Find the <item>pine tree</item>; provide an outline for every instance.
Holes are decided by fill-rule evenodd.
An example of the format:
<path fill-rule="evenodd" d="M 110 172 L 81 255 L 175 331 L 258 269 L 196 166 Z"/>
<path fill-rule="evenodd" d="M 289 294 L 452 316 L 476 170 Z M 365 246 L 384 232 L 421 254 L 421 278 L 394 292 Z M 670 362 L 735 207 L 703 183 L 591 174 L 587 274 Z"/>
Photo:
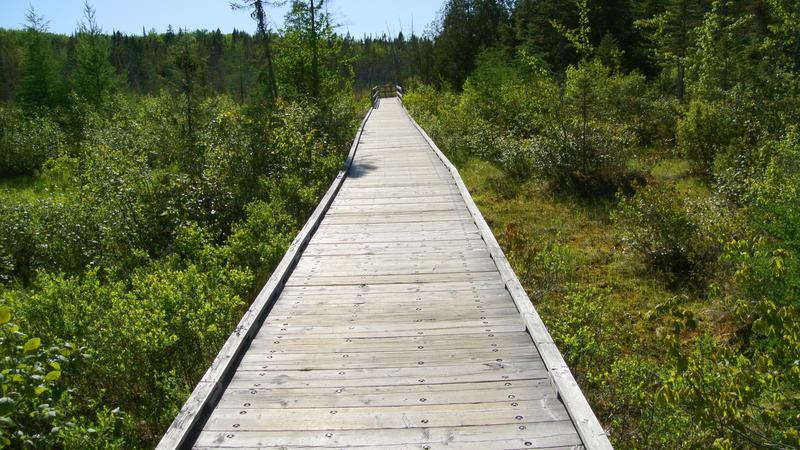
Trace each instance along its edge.
<path fill-rule="evenodd" d="M 31 6 L 26 14 L 27 26 L 26 24 L 27 40 L 22 69 L 22 77 L 19 95 L 21 102 L 30 107 L 46 107 L 57 106 L 63 103 L 64 98 L 62 84 L 58 72 L 58 67 L 50 43 L 46 34 L 49 22 Z"/>
<path fill-rule="evenodd" d="M 107 38 L 102 35 L 102 30 L 95 18 L 95 9 L 86 1 L 84 5 L 84 20 L 80 23 L 77 35 L 76 67 L 72 77 L 72 82 L 75 92 L 84 100 L 95 105 L 101 105 L 117 85 L 116 73 L 110 61 L 111 50 Z"/>
<path fill-rule="evenodd" d="M 350 60 L 339 52 L 342 40 L 340 36 L 335 35 L 329 14 L 322 7 L 325 2 L 318 0 L 301 1 L 293 0 L 291 6 L 291 10 L 286 14 L 284 40 L 286 44 L 286 51 L 283 55 L 285 66 L 283 70 L 288 83 L 295 86 L 299 95 L 308 96 L 316 100 L 324 100 L 332 85 L 337 83 L 338 74 L 332 65 L 348 65 Z"/>
<path fill-rule="evenodd" d="M 270 2 L 263 0 L 244 0 L 240 2 L 231 2 L 230 4 L 233 9 L 244 9 L 251 10 L 251 17 L 257 22 L 257 30 L 256 37 L 260 42 L 266 67 L 259 75 L 259 80 L 262 87 L 262 93 L 269 107 L 272 107 L 279 95 L 277 80 L 275 74 L 274 60 L 271 42 L 271 35 L 268 26 L 268 18 L 266 12 L 265 5 L 280 5 L 285 2 Z"/>
<path fill-rule="evenodd" d="M 176 39 L 176 44 L 172 51 L 172 79 L 173 89 L 177 96 L 181 130 L 181 151 L 177 154 L 183 165 L 191 174 L 199 170 L 198 164 L 199 154 L 197 143 L 197 125 L 199 108 L 203 95 L 200 79 L 204 64 L 204 60 L 198 53 L 198 45 L 195 36 L 179 29 Z"/>

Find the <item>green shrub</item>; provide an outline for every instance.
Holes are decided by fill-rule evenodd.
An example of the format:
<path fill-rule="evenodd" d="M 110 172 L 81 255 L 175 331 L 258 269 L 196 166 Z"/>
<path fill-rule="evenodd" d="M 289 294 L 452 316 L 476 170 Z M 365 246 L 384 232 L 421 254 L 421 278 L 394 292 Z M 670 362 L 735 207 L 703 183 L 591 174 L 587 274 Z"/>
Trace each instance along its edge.
<path fill-rule="evenodd" d="M 612 75 L 608 80 L 610 93 L 609 98 L 611 114 L 617 122 L 626 124 L 636 136 L 636 142 L 642 145 L 662 146 L 666 147 L 674 144 L 676 126 L 678 117 L 677 110 L 677 101 L 670 97 L 663 96 L 648 83 L 644 75 L 637 73 L 633 73 L 625 75 L 620 74 Z"/>
<path fill-rule="evenodd" d="M 535 153 L 537 148 L 540 144 L 540 139 L 534 138 L 519 140 L 506 136 L 501 136 L 495 141 L 495 145 L 499 154 L 498 159 L 499 166 L 509 175 L 518 181 L 524 180 L 536 174 L 536 166 Z"/>
<path fill-rule="evenodd" d="M 24 117 L 20 111 L 5 107 L 0 107 L 0 176 L 10 176 L 29 175 L 37 172 L 48 159 L 60 155 L 64 152 L 64 136 L 56 123 L 44 116 L 38 116 Z"/>
<path fill-rule="evenodd" d="M 612 219 L 619 231 L 623 244 L 641 256 L 649 266 L 665 274 L 672 281 L 703 281 L 710 273 L 721 251 L 721 244 L 725 230 L 717 208 L 708 201 L 692 201 L 686 198 L 669 185 L 650 185 L 642 187 L 638 187 L 634 195 L 629 197 L 620 194 L 618 207 L 612 213 Z"/>
<path fill-rule="evenodd" d="M 677 124 L 677 143 L 681 151 L 690 162 L 697 173 L 709 176 L 712 172 L 717 155 L 728 151 L 728 146 L 732 145 L 741 133 L 737 128 L 737 124 L 727 104 L 695 100 L 690 103 L 687 114 Z"/>
<path fill-rule="evenodd" d="M 547 324 L 553 335 L 557 337 L 559 347 L 568 361 L 580 371 L 589 383 L 595 384 L 602 378 L 605 368 L 597 365 L 597 361 L 612 361 L 614 356 L 619 350 L 608 336 L 617 325 L 610 322 L 612 315 L 603 311 L 609 307 L 609 296 L 607 290 L 593 287 L 585 290 L 581 289 L 576 285 L 570 285 L 559 309 L 561 314 L 553 315 L 551 320 Z"/>
<path fill-rule="evenodd" d="M 249 292 L 253 279 L 248 269 L 229 266 L 225 252 L 209 244 L 206 236 L 194 226 L 178 230 L 176 253 L 168 258 L 152 261 L 134 270 L 129 279 L 120 279 L 114 274 L 92 269 L 81 277 L 41 274 L 36 281 L 35 290 L 6 293 L 6 299 L 14 305 L 24 323 L 45 339 L 65 338 L 88 348 L 94 357 L 81 370 L 81 378 L 74 381 L 81 392 L 99 404 L 117 406 L 145 424 L 139 435 L 151 438 L 158 435 L 171 420 L 190 389 L 194 386 L 237 322 L 245 304 L 243 297 Z"/>
<path fill-rule="evenodd" d="M 55 447 L 73 442 L 91 428 L 93 435 L 109 445 L 114 441 L 113 434 L 119 431 L 122 417 L 117 411 L 102 411 L 98 415 L 99 423 L 88 422 L 86 417 L 74 418 L 81 412 L 73 400 L 75 379 L 80 377 L 89 357 L 84 349 L 59 340 L 49 341 L 32 337 L 22 331 L 19 326 L 11 321 L 12 312 L 8 306 L 0 304 L 0 414 L 0 448 L 34 448 Z"/>
<path fill-rule="evenodd" d="M 5 230 L 0 236 L 0 283 L 10 284 L 16 280 L 28 285 L 38 270 L 57 270 L 75 273 L 82 271 L 92 258 L 93 252 L 91 243 L 92 239 L 79 211 L 59 198 L 32 201 L 11 199 L 0 205 L 0 229 Z"/>
<path fill-rule="evenodd" d="M 625 172 L 625 165 L 636 143 L 636 137 L 629 126 L 615 119 L 610 87 L 612 77 L 606 67 L 596 61 L 587 61 L 568 69 L 563 93 L 558 100 L 559 104 L 555 122 L 545 131 L 537 158 L 537 165 L 543 177 L 556 183 L 584 193 L 605 193 L 615 191 L 618 180 Z"/>
<path fill-rule="evenodd" d="M 247 220 L 236 225 L 226 244 L 228 250 L 235 264 L 257 271 L 257 284 L 263 284 L 285 253 L 298 230 L 295 221 L 286 211 L 283 203 L 278 201 L 268 203 L 261 201 L 255 201 L 246 206 Z"/>

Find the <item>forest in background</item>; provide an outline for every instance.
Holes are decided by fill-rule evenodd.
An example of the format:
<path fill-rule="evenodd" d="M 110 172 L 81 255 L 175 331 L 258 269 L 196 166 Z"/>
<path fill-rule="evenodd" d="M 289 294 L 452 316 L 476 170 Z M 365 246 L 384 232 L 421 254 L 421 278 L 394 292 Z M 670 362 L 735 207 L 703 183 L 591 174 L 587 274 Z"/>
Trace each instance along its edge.
<path fill-rule="evenodd" d="M 89 3 L 79 28 L 70 36 L 48 33 L 46 19 L 31 9 L 25 30 L 0 30 L 0 414 L 0 448 L 147 448 L 158 440 L 336 173 L 369 101 L 361 94 L 374 84 L 393 81 L 407 87 L 406 105 L 457 166 L 612 440 L 618 448 L 795 448 L 800 446 L 800 320 L 800 210 L 800 5 L 791 0 L 448 0 L 426 34 L 355 38 L 338 34 L 323 1 L 293 1 L 282 30 L 271 30 L 269 2 L 242 0 L 239 5 L 253 16 L 255 32 L 181 31 L 105 34 Z"/>

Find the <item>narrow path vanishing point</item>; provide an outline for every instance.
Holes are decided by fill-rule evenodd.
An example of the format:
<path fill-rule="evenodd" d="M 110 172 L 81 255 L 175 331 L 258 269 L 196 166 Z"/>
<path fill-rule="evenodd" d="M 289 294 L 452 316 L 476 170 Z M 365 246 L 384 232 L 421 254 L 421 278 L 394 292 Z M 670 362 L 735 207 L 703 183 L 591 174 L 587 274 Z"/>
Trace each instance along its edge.
<path fill-rule="evenodd" d="M 160 444 L 160 448 L 365 448 L 406 449 L 610 448 L 608 440 L 452 165 L 410 118 L 398 99 L 383 99 L 364 123 L 349 170 L 331 193 L 329 207 L 321 209 L 306 243 L 294 244 L 295 259 L 278 270 L 286 269 L 286 281 L 273 283 L 274 299 L 257 307 L 271 309 L 259 328 L 259 319 L 243 319 L 252 330 L 239 329 L 225 348 Z"/>

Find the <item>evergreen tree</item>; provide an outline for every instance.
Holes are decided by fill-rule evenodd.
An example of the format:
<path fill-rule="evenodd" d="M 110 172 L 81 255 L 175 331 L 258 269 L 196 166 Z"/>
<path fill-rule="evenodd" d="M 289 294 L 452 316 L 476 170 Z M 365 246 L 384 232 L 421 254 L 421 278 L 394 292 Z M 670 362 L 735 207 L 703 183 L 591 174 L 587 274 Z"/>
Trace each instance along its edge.
<path fill-rule="evenodd" d="M 46 34 L 49 23 L 31 6 L 26 14 L 27 26 L 26 24 L 27 39 L 22 69 L 21 83 L 19 97 L 22 103 L 30 107 L 40 107 L 57 106 L 63 103 L 64 97 L 58 66 L 50 43 Z"/>
<path fill-rule="evenodd" d="M 268 26 L 268 20 L 265 8 L 265 5 L 279 5 L 283 2 L 269 2 L 262 0 L 245 0 L 241 2 L 231 2 L 231 7 L 235 9 L 246 9 L 251 10 L 251 17 L 257 22 L 257 31 L 256 35 L 261 44 L 264 62 L 266 66 L 263 71 L 260 72 L 259 79 L 263 96 L 270 107 L 274 104 L 279 95 L 278 87 L 276 78 L 270 32 Z"/>
<path fill-rule="evenodd" d="M 435 44 L 436 56 L 440 63 L 439 70 L 440 76 L 459 89 L 475 67 L 475 59 L 481 49 L 489 47 L 502 42 L 502 37 L 509 24 L 509 8 L 504 2 L 497 0 L 449 0 L 444 6 L 439 22 Z"/>
<path fill-rule="evenodd" d="M 76 67 L 72 77 L 72 83 L 76 93 L 84 100 L 95 105 L 100 105 L 115 88 L 117 83 L 115 70 L 110 61 L 111 50 L 107 37 L 102 34 L 102 30 L 95 18 L 95 9 L 86 1 L 84 5 L 84 20 L 80 23 L 77 35 Z"/>
<path fill-rule="evenodd" d="M 314 99 L 318 99 L 321 94 L 320 51 L 320 41 L 323 36 L 333 37 L 333 27 L 331 23 L 329 14 L 323 10 L 324 0 L 310 0 L 306 1 L 292 0 L 291 9 L 286 17 L 287 35 L 291 35 L 300 42 L 305 49 L 310 62 L 307 68 L 309 76 L 305 81 L 307 93 Z M 298 77 L 301 79 L 306 77 Z"/>
<path fill-rule="evenodd" d="M 323 101 L 335 91 L 340 89 L 344 81 L 340 76 L 344 73 L 350 75 L 350 58 L 341 52 L 342 38 L 335 34 L 330 14 L 322 8 L 323 2 L 318 0 L 303 1 L 293 0 L 290 11 L 286 14 L 282 54 L 283 67 L 281 68 L 287 89 L 296 88 L 296 95 Z"/>
<path fill-rule="evenodd" d="M 176 154 L 183 167 L 191 173 L 195 173 L 199 168 L 199 152 L 197 144 L 197 126 L 199 107 L 203 97 L 203 92 L 200 80 L 200 75 L 203 69 L 204 60 L 198 53 L 198 46 L 196 37 L 180 29 L 176 37 L 176 45 L 173 50 L 172 59 L 172 85 L 178 101 L 179 121 L 181 129 L 181 150 Z"/>

